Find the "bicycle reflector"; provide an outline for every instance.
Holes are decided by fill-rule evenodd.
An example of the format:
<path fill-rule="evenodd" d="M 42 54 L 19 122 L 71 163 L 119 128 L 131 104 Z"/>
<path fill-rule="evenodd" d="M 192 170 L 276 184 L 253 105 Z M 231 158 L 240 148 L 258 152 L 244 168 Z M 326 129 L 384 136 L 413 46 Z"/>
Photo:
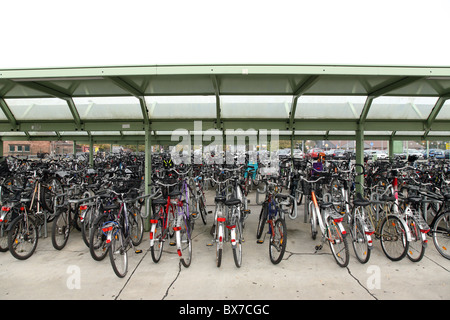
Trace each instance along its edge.
<path fill-rule="evenodd" d="M 113 227 L 111 226 L 107 226 L 109 227 L 102 228 L 102 231 L 106 233 L 107 232 L 112 231 Z"/>
<path fill-rule="evenodd" d="M 226 218 L 222 217 L 218 217 L 217 220 L 219 222 L 225 222 L 226 220 Z"/>

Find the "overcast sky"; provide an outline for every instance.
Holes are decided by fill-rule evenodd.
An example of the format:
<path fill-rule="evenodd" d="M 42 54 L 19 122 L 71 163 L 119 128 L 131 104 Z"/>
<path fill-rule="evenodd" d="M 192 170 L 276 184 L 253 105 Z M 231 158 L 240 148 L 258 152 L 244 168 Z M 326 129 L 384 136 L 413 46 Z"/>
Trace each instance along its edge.
<path fill-rule="evenodd" d="M 263 63 L 274 64 L 352 64 L 450 66 L 450 43 L 448 39 L 450 28 L 450 0 L 323 0 L 269 1 L 231 0 L 223 1 L 203 0 L 139 1 L 53 0 L 3 1 L 0 16 L 0 68 L 22 68 L 119 65 Z"/>

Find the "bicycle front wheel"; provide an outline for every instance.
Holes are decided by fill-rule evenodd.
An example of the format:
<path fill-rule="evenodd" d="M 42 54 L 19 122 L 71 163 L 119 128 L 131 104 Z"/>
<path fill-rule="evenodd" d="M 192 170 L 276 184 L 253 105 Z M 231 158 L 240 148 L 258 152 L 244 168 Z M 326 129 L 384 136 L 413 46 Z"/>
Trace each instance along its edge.
<path fill-rule="evenodd" d="M 106 242 L 106 237 L 103 232 L 102 229 L 103 224 L 108 221 L 108 217 L 103 215 L 98 217 L 96 221 L 93 224 L 92 229 L 90 233 L 89 247 L 91 256 L 94 260 L 99 261 L 103 260 L 106 256 L 108 252 L 109 247 Z"/>
<path fill-rule="evenodd" d="M 436 219 L 432 232 L 433 241 L 437 250 L 441 255 L 447 259 L 450 259 L 450 251 L 449 253 L 450 245 L 450 212 L 445 212 Z"/>
<path fill-rule="evenodd" d="M 346 267 L 349 262 L 349 250 L 346 235 L 342 233 L 340 228 L 338 224 L 334 220 L 330 215 L 327 220 L 328 236 L 328 241 L 333 255 L 337 263 L 341 267 Z"/>
<path fill-rule="evenodd" d="M 287 229 L 286 224 L 284 219 L 278 218 L 272 226 L 271 225 L 272 230 L 269 244 L 269 253 L 270 259 L 273 264 L 279 264 L 283 258 L 286 249 L 287 237 Z"/>
<path fill-rule="evenodd" d="M 260 239 L 263 233 L 264 229 L 267 219 L 267 203 L 264 203 L 261 209 L 257 229 L 257 239 Z"/>
<path fill-rule="evenodd" d="M 144 222 L 139 210 L 135 207 L 129 210 L 129 212 L 128 220 L 129 220 L 130 235 L 132 243 L 134 246 L 138 246 L 142 241 L 144 232 Z"/>
<path fill-rule="evenodd" d="M 126 249 L 124 237 L 121 229 L 119 229 L 116 234 L 112 237 L 109 250 L 109 255 L 111 264 L 113 269 L 115 273 L 119 278 L 123 278 L 127 274 L 128 264 L 127 249 Z"/>
<path fill-rule="evenodd" d="M 381 232 L 380 240 L 382 249 L 385 254 L 390 260 L 394 261 L 398 261 L 404 258 L 407 253 L 409 243 L 408 243 L 406 235 L 406 231 L 402 223 L 398 217 L 391 215 L 386 217 L 382 223 L 380 232 Z"/>

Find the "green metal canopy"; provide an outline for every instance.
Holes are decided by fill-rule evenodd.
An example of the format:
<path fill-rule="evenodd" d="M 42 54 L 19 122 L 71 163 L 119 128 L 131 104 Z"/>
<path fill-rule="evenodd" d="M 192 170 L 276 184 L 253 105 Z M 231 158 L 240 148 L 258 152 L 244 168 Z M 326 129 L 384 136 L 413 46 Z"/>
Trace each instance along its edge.
<path fill-rule="evenodd" d="M 194 131 L 194 120 L 202 120 L 202 131 L 214 128 L 224 132 L 228 129 L 279 129 L 281 138 L 304 139 L 330 139 L 353 140 L 361 130 L 365 139 L 415 140 L 446 139 L 450 136 L 450 67 L 402 66 L 289 65 L 154 65 L 147 66 L 86 67 L 0 70 L 0 136 L 2 140 L 68 140 L 102 142 L 145 141 L 145 130 L 149 130 L 154 144 L 170 143 L 170 131 L 181 128 Z"/>

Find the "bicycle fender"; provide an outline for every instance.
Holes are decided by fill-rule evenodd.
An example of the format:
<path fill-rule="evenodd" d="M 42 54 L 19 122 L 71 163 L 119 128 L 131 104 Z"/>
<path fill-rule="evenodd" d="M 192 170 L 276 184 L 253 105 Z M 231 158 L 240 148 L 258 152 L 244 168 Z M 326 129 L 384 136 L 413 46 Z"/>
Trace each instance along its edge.
<path fill-rule="evenodd" d="M 23 216 L 21 215 L 18 216 L 11 221 L 8 225 L 8 226 L 5 231 L 8 232 L 11 230 L 12 225 L 14 225 L 16 221 L 20 219 L 21 217 L 23 220 Z"/>

